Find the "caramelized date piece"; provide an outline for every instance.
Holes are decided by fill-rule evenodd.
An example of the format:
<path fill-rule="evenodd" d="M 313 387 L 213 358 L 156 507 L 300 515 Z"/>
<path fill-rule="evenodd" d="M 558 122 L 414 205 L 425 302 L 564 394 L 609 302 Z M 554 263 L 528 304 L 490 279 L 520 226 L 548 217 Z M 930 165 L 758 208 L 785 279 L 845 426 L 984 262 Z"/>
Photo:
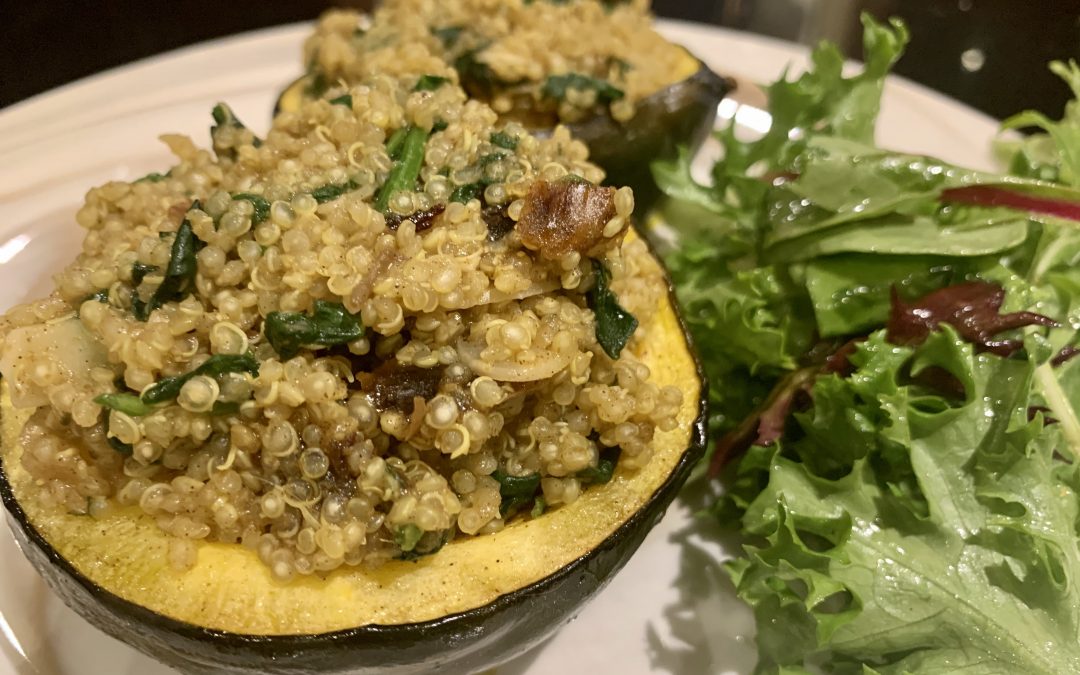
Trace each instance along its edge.
<path fill-rule="evenodd" d="M 394 409 L 408 414 L 414 410 L 415 398 L 429 400 L 437 394 L 443 375 L 443 368 L 422 368 L 415 366 L 403 366 L 394 358 L 383 363 L 373 372 L 356 374 L 363 390 L 369 393 L 376 408 L 380 410 Z"/>
<path fill-rule="evenodd" d="M 438 204 L 426 210 L 420 210 L 408 215 L 390 214 L 385 217 L 386 227 L 392 231 L 396 231 L 402 222 L 407 219 L 413 222 L 417 233 L 425 231 L 433 226 L 435 220 L 445 209 L 445 204 Z"/>
<path fill-rule="evenodd" d="M 603 250 L 605 225 L 617 214 L 614 203 L 615 188 L 597 186 L 580 179 L 569 178 L 556 181 L 537 181 L 526 195 L 523 208 L 516 227 L 522 242 L 526 247 L 539 251 L 545 258 L 558 258 L 572 251 L 587 255 L 595 255 Z M 614 237 L 607 241 L 617 241 Z"/>

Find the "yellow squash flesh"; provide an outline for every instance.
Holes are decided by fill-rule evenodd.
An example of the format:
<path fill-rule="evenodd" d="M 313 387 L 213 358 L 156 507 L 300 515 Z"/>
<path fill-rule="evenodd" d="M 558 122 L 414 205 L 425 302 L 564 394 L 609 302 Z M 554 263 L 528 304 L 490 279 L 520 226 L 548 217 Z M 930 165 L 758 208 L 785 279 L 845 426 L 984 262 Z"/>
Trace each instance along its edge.
<path fill-rule="evenodd" d="M 276 583 L 254 552 L 237 545 L 200 543 L 195 568 L 182 573 L 171 568 L 167 560 L 168 538 L 148 517 L 131 508 L 98 518 L 57 513 L 40 505 L 35 493 L 38 488 L 21 466 L 18 435 L 29 413 L 13 409 L 5 385 L 2 400 L 2 444 L 0 452 L 13 492 L 34 528 L 84 576 L 117 596 L 166 616 L 206 628 L 255 635 L 314 634 L 373 624 L 391 625 L 420 622 L 487 605 L 500 596 L 543 579 L 597 547 L 649 501 L 693 443 L 693 424 L 700 414 L 701 383 L 697 366 L 667 294 L 646 328 L 647 339 L 636 341 L 635 354 L 650 368 L 654 383 L 679 386 L 685 395 L 676 430 L 656 433 L 651 461 L 641 471 L 618 470 L 611 483 L 586 490 L 574 504 L 557 508 L 534 520 L 518 520 L 496 534 L 454 540 L 437 553 L 414 562 L 396 560 L 374 570 L 342 568 L 323 578 L 306 576 L 288 584 Z"/>

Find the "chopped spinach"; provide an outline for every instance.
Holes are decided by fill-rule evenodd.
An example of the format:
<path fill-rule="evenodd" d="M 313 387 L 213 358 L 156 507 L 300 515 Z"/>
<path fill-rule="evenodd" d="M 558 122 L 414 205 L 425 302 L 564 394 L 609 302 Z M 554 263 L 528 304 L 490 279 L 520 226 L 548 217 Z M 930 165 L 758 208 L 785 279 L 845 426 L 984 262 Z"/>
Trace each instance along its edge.
<path fill-rule="evenodd" d="M 450 202 L 467 203 L 472 199 L 481 199 L 483 202 L 483 194 L 486 187 L 491 184 L 491 180 L 482 176 L 480 180 L 459 186 L 451 193 Z M 498 152 L 488 154 L 480 157 L 478 164 L 482 171 L 490 164 L 510 156 L 505 153 Z"/>
<path fill-rule="evenodd" d="M 409 523 L 397 528 L 394 535 L 395 542 L 403 552 L 407 553 L 413 551 L 420 540 L 424 536 L 424 531 L 415 524 Z"/>
<path fill-rule="evenodd" d="M 414 91 L 433 91 L 439 89 L 450 81 L 448 78 L 436 75 L 424 74 L 419 79 L 413 90 Z"/>
<path fill-rule="evenodd" d="M 215 123 L 210 130 L 212 139 L 214 140 L 219 130 L 227 127 L 237 129 L 248 129 L 235 115 L 231 108 L 226 103 L 218 103 L 212 110 L 211 114 Z M 256 147 L 260 147 L 263 141 L 253 134 L 252 144 Z"/>
<path fill-rule="evenodd" d="M 434 123 L 432 129 L 432 133 L 440 132 L 448 128 L 448 124 L 445 120 L 441 119 L 437 119 Z"/>
<path fill-rule="evenodd" d="M 518 139 L 510 134 L 503 132 L 493 132 L 490 137 L 490 142 L 494 145 L 512 151 L 516 150 L 518 143 Z"/>
<path fill-rule="evenodd" d="M 481 169 L 482 170 L 492 163 L 499 161 L 509 156 L 508 154 L 499 152 L 484 155 L 479 158 L 478 164 Z"/>
<path fill-rule="evenodd" d="M 533 518 L 537 518 L 543 514 L 546 511 L 547 505 L 546 501 L 543 496 L 537 496 L 534 501 L 532 509 L 530 511 L 530 516 Z"/>
<path fill-rule="evenodd" d="M 511 515 L 534 499 L 540 487 L 541 478 L 538 473 L 525 476 L 515 476 L 509 475 L 498 469 L 491 476 L 499 483 L 501 500 L 500 509 L 500 514 L 504 517 Z"/>
<path fill-rule="evenodd" d="M 387 211 L 391 196 L 398 191 L 414 189 L 423 163 L 425 146 L 429 135 L 427 131 L 421 128 L 410 126 L 405 134 L 404 139 L 401 143 L 400 158 L 390 171 L 386 181 L 380 189 L 373 204 L 376 209 L 384 213 Z"/>
<path fill-rule="evenodd" d="M 146 276 L 155 272 L 159 269 L 157 266 L 137 262 L 133 264 L 132 271 L 132 284 L 136 287 L 140 285 Z"/>
<path fill-rule="evenodd" d="M 397 558 L 401 560 L 416 561 L 423 557 L 436 553 L 444 547 L 452 537 L 453 533 L 452 528 L 440 531 L 432 531 L 424 532 L 420 529 L 421 535 L 409 551 L 402 547 L 402 552 Z M 404 533 L 399 530 L 395 535 L 395 540 L 399 545 L 408 544 L 412 533 Z M 405 528 L 414 527 L 419 530 L 416 525 L 406 525 Z"/>
<path fill-rule="evenodd" d="M 594 259 L 595 285 L 587 294 L 588 303 L 595 316 L 596 326 L 595 331 L 597 340 L 607 355 L 613 359 L 617 359 L 628 341 L 638 327 L 638 322 L 635 317 L 620 306 L 615 295 L 609 288 L 610 273 L 601 262 Z"/>
<path fill-rule="evenodd" d="M 329 89 L 330 84 L 323 72 L 315 70 L 313 66 L 309 71 L 307 84 L 305 88 L 305 93 L 312 98 L 321 98 L 325 92 Z"/>
<path fill-rule="evenodd" d="M 624 97 L 624 92 L 605 80 L 576 73 L 569 73 L 549 76 L 542 87 L 541 92 L 546 97 L 557 100 L 564 100 L 569 89 L 583 90 L 592 90 L 596 92 L 597 101 L 601 103 L 609 103 Z"/>
<path fill-rule="evenodd" d="M 129 456 L 133 454 L 133 447 L 131 444 L 125 443 L 116 438 L 111 436 L 107 436 L 107 443 L 117 452 L 123 455 Z"/>
<path fill-rule="evenodd" d="M 447 26 L 449 27 L 434 28 L 431 32 L 443 43 L 444 47 L 449 48 L 454 47 L 464 30 L 463 26 Z"/>
<path fill-rule="evenodd" d="M 254 209 L 251 219 L 253 225 L 256 225 L 266 220 L 269 216 L 271 204 L 266 199 L 259 195 L 251 193 L 238 193 L 231 196 L 233 201 L 239 201 L 241 200 L 250 202 Z"/>
<path fill-rule="evenodd" d="M 400 155 L 409 127 L 402 127 L 395 130 L 395 132 L 387 139 L 386 146 L 387 153 L 390 158 L 395 161 L 400 158 Z"/>
<path fill-rule="evenodd" d="M 491 67 L 477 58 L 484 48 L 482 47 L 464 52 L 455 59 L 453 65 L 459 76 L 463 87 L 471 94 L 489 92 L 499 80 Z"/>
<path fill-rule="evenodd" d="M 171 174 L 171 169 L 165 173 L 153 172 L 149 173 L 144 176 L 133 181 L 134 183 L 147 182 L 156 183 L 167 179 Z"/>
<path fill-rule="evenodd" d="M 144 402 L 139 396 L 133 393 L 121 392 L 116 393 L 109 393 L 100 395 L 94 398 L 94 402 L 105 407 L 121 412 L 134 417 L 146 415 L 152 411 L 151 407 Z"/>
<path fill-rule="evenodd" d="M 355 181 L 350 180 L 345 183 L 337 185 L 325 185 L 315 189 L 311 192 L 311 196 L 320 204 L 335 200 L 344 194 L 360 187 Z"/>
<path fill-rule="evenodd" d="M 577 473 L 576 477 L 584 483 L 597 484 L 604 484 L 609 482 L 612 478 L 621 453 L 621 448 L 617 447 L 606 448 L 600 452 L 598 461 L 596 467 L 589 467 Z"/>
<path fill-rule="evenodd" d="M 329 103 L 334 104 L 343 105 L 349 108 L 353 107 L 352 106 L 352 98 L 351 94 L 344 94 L 329 100 Z"/>
<path fill-rule="evenodd" d="M 625 77 L 629 71 L 633 69 L 633 65 L 629 62 L 623 59 L 614 56 L 609 58 L 609 67 L 613 67 L 617 69 L 620 76 Z"/>
<path fill-rule="evenodd" d="M 450 202 L 467 203 L 472 199 L 480 199 L 487 184 L 483 181 L 475 182 L 459 186 L 451 193 Z"/>
<path fill-rule="evenodd" d="M 213 405 L 210 414 L 214 416 L 223 416 L 232 415 L 238 413 L 241 405 L 240 402 L 234 401 L 216 401 Z"/>
<path fill-rule="evenodd" d="M 264 331 L 268 341 L 278 354 L 287 359 L 296 355 L 302 348 L 310 346 L 327 347 L 350 342 L 363 336 L 364 329 L 357 315 L 350 314 L 342 304 L 318 300 L 314 304 L 313 312 L 311 316 L 296 312 L 272 312 L 265 318 Z"/>
<path fill-rule="evenodd" d="M 200 375 L 204 375 L 214 377 L 233 372 L 247 372 L 256 377 L 259 371 L 259 363 L 252 355 L 218 354 L 212 356 L 200 366 L 182 375 L 162 379 L 144 391 L 141 397 L 142 402 L 152 405 L 167 402 L 176 398 L 184 384 L 194 377 Z"/>
<path fill-rule="evenodd" d="M 181 300 L 194 289 L 197 268 L 196 253 L 206 244 L 195 236 L 189 219 L 185 218 L 176 232 L 171 249 L 170 259 L 164 273 L 164 278 L 147 301 L 141 300 L 138 294 L 138 287 L 149 272 L 156 271 L 156 268 L 136 263 L 132 271 L 134 291 L 132 302 L 132 313 L 140 320 L 145 321 L 153 311 L 167 302 Z M 201 209 L 201 204 L 197 200 L 192 204 L 191 209 Z"/>

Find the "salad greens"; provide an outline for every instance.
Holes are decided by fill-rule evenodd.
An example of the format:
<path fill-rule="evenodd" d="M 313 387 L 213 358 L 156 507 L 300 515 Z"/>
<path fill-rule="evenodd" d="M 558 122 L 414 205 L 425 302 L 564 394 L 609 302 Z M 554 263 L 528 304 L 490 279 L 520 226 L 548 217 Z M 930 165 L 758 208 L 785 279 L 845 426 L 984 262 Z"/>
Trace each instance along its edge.
<path fill-rule="evenodd" d="M 706 185 L 693 180 L 688 154 L 652 167 L 668 199 L 664 214 L 680 240 L 665 256 L 710 381 L 711 472 L 725 488 L 710 513 L 742 531 L 744 556 L 727 564 L 739 596 L 754 608 L 760 673 L 1080 673 L 1080 417 L 1080 348 L 1080 103 L 1073 102 L 1060 122 L 1029 112 L 1006 121 L 1006 128 L 1037 127 L 1042 133 L 1003 145 L 1008 172 L 999 175 L 878 148 L 873 138 L 885 77 L 908 41 L 904 25 L 864 19 L 865 67 L 845 77 L 840 50 L 827 43 L 814 50 L 808 72 L 768 87 L 771 129 L 747 142 L 732 127 L 716 134 L 724 151 Z M 1080 66 L 1052 65 L 1080 97 Z"/>

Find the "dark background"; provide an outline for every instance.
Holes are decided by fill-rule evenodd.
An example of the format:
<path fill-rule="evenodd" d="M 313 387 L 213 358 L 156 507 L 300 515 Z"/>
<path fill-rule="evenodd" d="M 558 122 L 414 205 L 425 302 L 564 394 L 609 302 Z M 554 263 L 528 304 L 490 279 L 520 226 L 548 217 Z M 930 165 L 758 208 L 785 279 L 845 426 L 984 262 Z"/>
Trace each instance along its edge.
<path fill-rule="evenodd" d="M 909 23 L 914 39 L 897 72 L 958 98 L 998 118 L 1035 106 L 1057 117 L 1069 95 L 1065 86 L 1045 69 L 1050 59 L 1080 58 L 1080 0 L 654 0 L 654 9 L 659 15 L 713 23 L 812 44 L 825 36 L 836 41 L 854 58 L 861 53 L 858 13 L 865 9 L 879 16 L 899 15 Z M 368 7 L 370 0 L 95 0 L 3 0 L 0 12 L 0 108 L 100 70 L 199 41 L 273 25 L 311 19 L 330 6 Z M 738 63 L 730 64 L 730 71 L 738 74 Z"/>

